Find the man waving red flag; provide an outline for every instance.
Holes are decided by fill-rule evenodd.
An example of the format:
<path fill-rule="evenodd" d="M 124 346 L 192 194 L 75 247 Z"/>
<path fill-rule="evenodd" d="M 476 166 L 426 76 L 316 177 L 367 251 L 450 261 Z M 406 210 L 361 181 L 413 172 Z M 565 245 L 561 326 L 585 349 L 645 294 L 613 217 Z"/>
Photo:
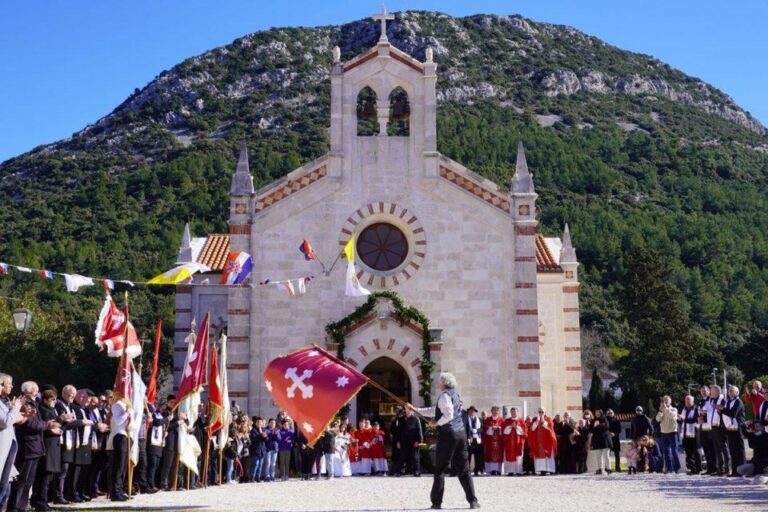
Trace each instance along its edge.
<path fill-rule="evenodd" d="M 319 347 L 311 347 L 302 349 L 285 356 L 281 356 L 270 362 L 264 373 L 264 381 L 276 404 L 292 417 L 311 445 L 318 439 L 340 408 L 347 404 L 368 381 L 366 377 L 342 361 L 334 357 Z"/>

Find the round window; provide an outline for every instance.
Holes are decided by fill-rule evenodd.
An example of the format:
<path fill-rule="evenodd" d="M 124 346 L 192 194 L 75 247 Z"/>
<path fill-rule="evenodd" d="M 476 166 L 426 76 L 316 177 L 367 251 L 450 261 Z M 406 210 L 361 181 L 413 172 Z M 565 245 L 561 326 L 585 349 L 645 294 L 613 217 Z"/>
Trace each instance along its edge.
<path fill-rule="evenodd" d="M 408 254 L 408 243 L 405 235 L 399 228 L 387 223 L 376 223 L 365 228 L 359 236 L 357 242 L 357 252 L 364 263 L 373 270 L 384 271 L 389 271 L 397 268 L 404 262 Z"/>

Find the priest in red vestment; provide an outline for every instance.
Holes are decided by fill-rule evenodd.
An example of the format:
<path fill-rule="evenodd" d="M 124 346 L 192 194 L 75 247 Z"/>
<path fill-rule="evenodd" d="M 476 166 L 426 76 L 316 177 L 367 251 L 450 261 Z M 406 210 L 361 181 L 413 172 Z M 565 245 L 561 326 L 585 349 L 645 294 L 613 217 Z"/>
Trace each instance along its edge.
<path fill-rule="evenodd" d="M 353 474 L 370 475 L 372 470 L 371 447 L 371 441 L 370 428 L 368 427 L 366 418 L 359 421 L 359 427 L 356 431 L 352 433 L 352 441 L 355 446 L 355 450 L 358 460 L 357 464 L 353 464 L 352 470 Z"/>
<path fill-rule="evenodd" d="M 515 475 L 521 475 L 524 473 L 523 466 L 523 457 L 527 434 L 527 426 L 525 420 L 519 416 L 517 408 L 513 407 L 510 410 L 510 415 L 504 420 L 502 433 L 504 445 L 505 473 L 510 476 Z"/>
<path fill-rule="evenodd" d="M 535 471 L 544 474 L 554 474 L 556 466 L 555 463 L 555 457 L 557 453 L 557 444 L 556 435 L 554 429 L 554 423 L 551 417 L 545 415 L 544 409 L 540 407 L 537 415 L 532 420 L 528 435 L 528 439 L 530 455 L 534 462 Z"/>
<path fill-rule="evenodd" d="M 500 475 L 504 458 L 504 447 L 502 435 L 502 431 L 504 420 L 501 415 L 499 407 L 495 406 L 491 410 L 491 416 L 486 419 L 483 425 L 483 443 L 485 447 L 484 453 L 485 463 L 485 469 L 488 474 L 495 475 Z"/>

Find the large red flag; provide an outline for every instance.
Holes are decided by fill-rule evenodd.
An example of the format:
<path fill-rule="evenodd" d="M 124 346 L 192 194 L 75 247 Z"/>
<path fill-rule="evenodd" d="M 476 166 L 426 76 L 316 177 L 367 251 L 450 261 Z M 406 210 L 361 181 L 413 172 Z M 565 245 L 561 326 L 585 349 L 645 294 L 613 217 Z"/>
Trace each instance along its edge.
<path fill-rule="evenodd" d="M 147 390 L 146 399 L 147 403 L 155 404 L 157 392 L 157 378 L 159 358 L 159 352 L 162 333 L 162 319 L 159 319 L 156 326 L 153 360 L 152 370 Z"/>
<path fill-rule="evenodd" d="M 356 370 L 318 347 L 303 348 L 286 356 L 280 356 L 269 363 L 264 373 L 265 385 L 272 395 L 274 401 L 293 418 L 310 443 L 314 444 L 338 411 L 351 400 L 368 381 L 366 377 Z"/>
<path fill-rule="evenodd" d="M 224 426 L 224 406 L 223 389 L 218 367 L 216 347 L 215 344 L 211 347 L 211 363 L 209 391 L 209 417 L 208 421 L 210 434 L 212 435 Z"/>
<path fill-rule="evenodd" d="M 177 404 L 181 403 L 187 396 L 199 391 L 202 386 L 206 384 L 207 361 L 209 332 L 209 313 L 206 314 L 197 334 L 192 351 L 188 356 L 179 385 L 177 393 Z"/>
<path fill-rule="evenodd" d="M 122 350 L 113 388 L 113 399 L 115 402 L 123 400 L 130 406 L 133 386 L 132 375 L 133 377 L 132 361 L 127 350 Z M 128 321 L 127 292 L 126 294 L 126 309 L 125 313 L 119 312 L 123 317 L 123 338 L 127 337 L 130 325 Z"/>
<path fill-rule="evenodd" d="M 110 295 L 107 294 L 104 305 L 100 313 L 95 332 L 96 342 L 97 346 L 102 350 L 106 349 L 109 357 L 120 357 L 123 352 L 123 347 L 127 346 L 128 357 L 132 358 L 141 354 L 141 344 L 133 326 L 128 320 L 126 314 L 118 309 Z"/>

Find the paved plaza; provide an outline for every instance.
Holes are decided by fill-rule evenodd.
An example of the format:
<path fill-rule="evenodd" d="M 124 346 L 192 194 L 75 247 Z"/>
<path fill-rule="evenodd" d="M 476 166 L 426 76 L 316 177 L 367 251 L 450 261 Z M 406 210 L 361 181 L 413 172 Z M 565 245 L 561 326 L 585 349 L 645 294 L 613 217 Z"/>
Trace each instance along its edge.
<path fill-rule="evenodd" d="M 484 510 L 502 511 L 523 510 L 527 511 L 600 512 L 604 511 L 629 512 L 684 511 L 711 512 L 768 511 L 768 486 L 758 486 L 741 479 L 649 474 L 631 476 L 620 474 L 607 476 L 493 477 L 475 478 L 477 494 Z M 255 511 L 377 511 L 424 510 L 429 508 L 429 492 L 432 480 L 428 474 L 418 478 L 348 478 L 325 481 L 225 485 L 202 490 L 139 496 L 125 504 L 100 500 L 87 504 L 79 509 L 148 510 L 232 510 Z M 446 481 L 446 493 L 443 508 L 448 510 L 467 509 L 458 480 L 454 478 Z"/>

